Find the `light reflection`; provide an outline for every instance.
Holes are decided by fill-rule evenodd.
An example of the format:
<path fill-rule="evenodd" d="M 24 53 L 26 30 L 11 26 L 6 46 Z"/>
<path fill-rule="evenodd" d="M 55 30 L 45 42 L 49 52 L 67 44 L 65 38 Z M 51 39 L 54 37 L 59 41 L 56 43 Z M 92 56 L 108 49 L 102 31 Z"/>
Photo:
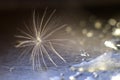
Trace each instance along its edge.
<path fill-rule="evenodd" d="M 84 41 L 80 41 L 80 43 L 79 41 L 80 45 L 84 45 Z"/>
<path fill-rule="evenodd" d="M 110 41 L 105 41 L 105 43 L 104 43 L 106 47 L 107 47 L 117 50 L 117 47 L 114 45 L 115 44 Z"/>
<path fill-rule="evenodd" d="M 120 74 L 118 74 L 116 75 L 111 77 L 111 80 L 120 80 Z"/>
<path fill-rule="evenodd" d="M 120 36 L 120 28 L 114 28 L 112 34 L 114 36 Z"/>
<path fill-rule="evenodd" d="M 116 27 L 120 28 L 120 23 L 119 21 L 116 25 Z"/>
<path fill-rule="evenodd" d="M 91 31 L 87 33 L 86 36 L 89 37 L 93 37 L 93 34 L 95 34 Z"/>
<path fill-rule="evenodd" d="M 98 22 L 95 22 L 94 27 L 97 29 L 101 29 L 102 27 L 102 23 L 100 21 L 96 21 Z"/>
<path fill-rule="evenodd" d="M 105 28 L 103 28 L 103 31 L 101 32 L 106 33 L 111 29 L 111 27 L 108 23 L 107 25 L 106 23 Z"/>
<path fill-rule="evenodd" d="M 118 22 L 114 19 L 112 18 L 108 20 L 108 23 L 112 26 L 116 26 L 114 25 Z"/>
<path fill-rule="evenodd" d="M 95 68 L 91 67 L 92 68 L 88 68 L 89 73 L 90 72 L 94 72 L 95 70 Z"/>
<path fill-rule="evenodd" d="M 65 29 L 67 33 L 69 33 L 73 30 L 72 29 L 71 27 L 66 27 L 66 29 Z"/>
<path fill-rule="evenodd" d="M 85 34 L 83 35 L 87 34 L 88 30 L 87 32 L 87 29 L 84 29 L 82 30 L 82 34 Z"/>

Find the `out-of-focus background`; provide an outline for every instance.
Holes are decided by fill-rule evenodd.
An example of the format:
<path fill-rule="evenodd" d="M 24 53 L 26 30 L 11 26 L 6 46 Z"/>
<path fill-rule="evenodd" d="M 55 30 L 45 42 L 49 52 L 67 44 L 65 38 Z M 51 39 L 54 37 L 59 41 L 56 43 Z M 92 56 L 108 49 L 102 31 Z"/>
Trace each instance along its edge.
<path fill-rule="evenodd" d="M 9 70 L 13 70 L 14 71 L 14 66 L 21 66 L 19 65 L 25 66 L 32 65 L 27 62 L 29 61 L 24 61 L 25 59 L 30 60 L 26 58 L 24 58 L 22 63 L 19 63 L 19 60 L 17 59 L 20 54 L 16 50 L 15 45 L 17 40 L 15 37 L 16 34 L 19 34 L 18 29 L 19 28 L 24 28 L 25 24 L 30 25 L 31 25 L 32 16 L 34 9 L 41 17 L 46 7 L 48 8 L 48 12 L 52 10 L 56 9 L 56 13 L 54 15 L 54 21 L 56 21 L 58 25 L 59 24 L 68 24 L 68 25 L 65 30 L 71 37 L 70 38 L 76 42 L 76 46 L 75 44 L 73 49 L 72 47 L 72 52 L 68 51 L 69 54 L 65 54 L 63 55 L 66 60 L 70 63 L 79 62 L 83 59 L 83 55 L 80 54 L 88 53 L 89 54 L 88 58 L 93 58 L 103 53 L 112 50 L 106 47 L 105 47 L 104 43 L 106 40 L 110 40 L 114 38 L 119 38 L 120 36 L 120 1 L 118 0 L 1 0 L 0 3 L 0 65 L 1 69 L 0 74 L 4 76 L 0 77 L 2 80 L 7 80 L 5 76 L 9 76 L 12 80 L 16 80 L 11 75 L 14 76 L 14 74 L 14 72 L 13 73 L 9 74 Z M 20 70 L 16 68 L 15 73 L 19 74 L 15 76 L 16 77 L 24 74 L 21 72 L 18 71 Z M 27 77 L 25 77 L 21 80 L 32 80 L 34 79 L 39 80 L 39 79 L 32 77 L 31 79 L 27 79 Z M 25 69 L 29 71 L 29 68 L 25 67 L 21 68 L 19 68 L 24 70 Z M 41 76 L 47 73 L 42 73 L 42 75 L 39 73 Z M 56 71 L 55 74 L 59 74 Z M 38 75 L 36 72 L 34 75 Z M 23 72 L 25 73 L 27 73 L 28 72 Z M 49 15 L 49 14 L 50 13 L 46 14 Z M 16 79 L 17 80 L 21 79 Z"/>
<path fill-rule="evenodd" d="M 50 10 L 56 9 L 55 18 L 56 18 L 56 22 L 64 24 L 69 24 L 72 30 L 70 33 L 70 34 L 75 36 L 74 37 L 82 47 L 83 48 L 90 49 L 89 51 L 93 51 L 93 47 L 91 50 L 91 46 L 97 46 L 94 51 L 104 51 L 104 47 L 105 48 L 103 43 L 104 41 L 104 39 L 113 37 L 112 33 L 114 32 L 117 27 L 119 27 L 119 13 L 120 13 L 119 9 L 120 1 L 118 0 L 105 0 L 101 1 L 95 0 L 87 0 L 89 1 L 83 0 L 73 0 L 75 1 L 69 0 L 59 0 L 61 1 L 55 0 L 34 0 L 28 1 L 14 0 L 8 1 L 6 0 L 2 1 L 4 0 L 0 1 L 0 20 L 1 22 L 0 27 L 1 25 L 0 32 L 1 40 L 0 42 L 2 46 L 0 50 L 1 50 L 1 55 L 3 54 L 2 51 L 6 52 L 8 50 L 4 50 L 7 48 L 14 45 L 16 40 L 14 36 L 14 35 L 18 34 L 18 28 L 24 27 L 25 24 L 29 25 L 32 18 L 33 11 L 36 10 L 41 16 L 46 7 Z"/>
<path fill-rule="evenodd" d="M 101 32 L 102 29 L 98 30 L 94 30 L 95 28 L 95 26 L 96 24 L 98 29 L 100 27 L 105 28 L 105 26 L 109 26 L 109 20 L 113 21 L 114 23 L 114 18 L 116 22 L 119 22 L 119 9 L 120 1 L 118 0 L 105 0 L 101 1 L 95 0 L 87 0 L 89 1 L 83 0 L 73 0 L 75 1 L 69 0 L 59 0 L 61 1 L 55 0 L 32 0 L 28 1 L 14 0 L 8 1 L 10 0 L 3 0 L 1 1 L 0 2 L 0 15 L 1 27 L 0 31 L 1 39 L 1 43 L 6 43 L 2 46 L 13 44 L 15 43 L 13 42 L 9 42 L 11 39 L 11 41 L 14 40 L 13 35 L 17 33 L 16 28 L 23 26 L 24 26 L 24 23 L 29 24 L 31 17 L 32 19 L 33 10 L 39 11 L 41 15 L 42 13 L 47 6 L 50 9 L 56 9 L 56 16 L 60 17 L 64 20 L 63 22 L 67 24 L 70 24 L 73 30 L 75 30 L 76 34 L 80 37 L 82 32 L 81 30 L 83 29 L 83 33 L 87 30 L 84 29 L 84 26 L 88 28 L 89 32 L 93 31 L 92 30 L 96 32 L 100 32 L 101 34 L 104 32 L 105 34 L 105 31 Z M 82 29 L 78 29 L 78 28 L 82 28 Z M 108 31 L 107 33 L 109 33 Z M 1 50 L 3 50 L 2 48 Z"/>

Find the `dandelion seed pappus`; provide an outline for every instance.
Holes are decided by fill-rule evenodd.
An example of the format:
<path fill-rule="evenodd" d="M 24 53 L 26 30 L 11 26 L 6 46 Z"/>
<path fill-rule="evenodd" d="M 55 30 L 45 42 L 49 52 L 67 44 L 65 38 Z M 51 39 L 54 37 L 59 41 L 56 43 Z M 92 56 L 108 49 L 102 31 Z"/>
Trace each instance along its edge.
<path fill-rule="evenodd" d="M 73 40 L 60 38 L 53 38 L 53 34 L 55 34 L 60 30 L 65 28 L 66 26 L 67 28 L 67 24 L 62 25 L 51 30 L 50 29 L 51 26 L 50 26 L 49 27 L 52 18 L 56 10 L 54 10 L 48 15 L 50 16 L 46 17 L 48 9 L 46 8 L 43 13 L 42 17 L 40 18 L 38 15 L 36 18 L 36 14 L 34 10 L 33 15 L 32 26 L 25 26 L 26 30 L 19 30 L 21 34 L 22 35 L 16 35 L 16 38 L 20 39 L 18 40 L 18 44 L 15 46 L 18 48 L 22 48 L 23 50 L 21 54 L 23 55 L 28 54 L 30 54 L 30 60 L 32 64 L 33 68 L 33 70 L 38 69 L 42 69 L 44 67 L 46 70 L 48 67 L 46 59 L 46 55 L 47 57 L 47 58 L 51 63 L 57 67 L 58 66 L 55 61 L 50 54 L 49 50 L 53 53 L 58 57 L 59 57 L 60 60 L 66 63 L 67 62 L 63 57 L 63 56 L 58 53 L 61 53 L 57 50 L 56 46 L 59 46 L 61 48 L 70 47 L 65 44 L 67 42 L 71 42 L 69 43 L 73 42 Z M 55 26 L 53 25 L 52 25 L 53 28 Z M 52 39 L 51 37 L 52 35 Z M 41 64 L 42 63 L 44 64 Z"/>

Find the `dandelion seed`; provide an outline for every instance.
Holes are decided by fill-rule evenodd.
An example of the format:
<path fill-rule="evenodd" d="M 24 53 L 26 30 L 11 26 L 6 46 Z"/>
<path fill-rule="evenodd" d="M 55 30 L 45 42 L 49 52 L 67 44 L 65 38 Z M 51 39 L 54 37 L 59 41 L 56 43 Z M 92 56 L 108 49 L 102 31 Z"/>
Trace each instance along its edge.
<path fill-rule="evenodd" d="M 68 39 L 55 39 L 57 38 L 53 39 L 54 38 L 50 39 L 50 35 L 51 37 L 54 33 L 67 26 L 66 24 L 63 25 L 51 31 L 49 31 L 48 26 L 51 27 L 48 25 L 56 10 L 53 10 L 53 11 L 50 15 L 46 21 L 45 17 L 47 12 L 47 7 L 44 12 L 40 22 L 36 20 L 39 20 L 35 18 L 35 12 L 34 10 L 33 17 L 33 25 L 30 27 L 26 27 L 27 32 L 26 30 L 26 32 L 22 30 L 19 31 L 23 34 L 21 35 L 17 35 L 16 37 L 20 39 L 23 39 L 21 40 L 20 40 L 18 44 L 17 43 L 16 47 L 21 48 L 19 47 L 24 48 L 24 52 L 23 50 L 22 55 L 25 55 L 27 52 L 27 54 L 31 52 L 31 55 L 30 60 L 32 61 L 33 71 L 36 68 L 40 68 L 42 67 L 40 58 L 42 59 L 42 63 L 43 63 L 45 68 L 47 68 L 47 64 L 45 59 L 45 55 L 46 55 L 53 65 L 57 66 L 57 64 L 56 64 L 54 59 L 53 59 L 49 53 L 48 48 L 50 48 L 50 50 L 56 54 L 62 61 L 66 63 L 66 61 L 59 53 L 54 45 L 60 46 L 64 46 L 63 47 L 67 45 L 60 43 L 59 42 L 71 41 Z"/>

